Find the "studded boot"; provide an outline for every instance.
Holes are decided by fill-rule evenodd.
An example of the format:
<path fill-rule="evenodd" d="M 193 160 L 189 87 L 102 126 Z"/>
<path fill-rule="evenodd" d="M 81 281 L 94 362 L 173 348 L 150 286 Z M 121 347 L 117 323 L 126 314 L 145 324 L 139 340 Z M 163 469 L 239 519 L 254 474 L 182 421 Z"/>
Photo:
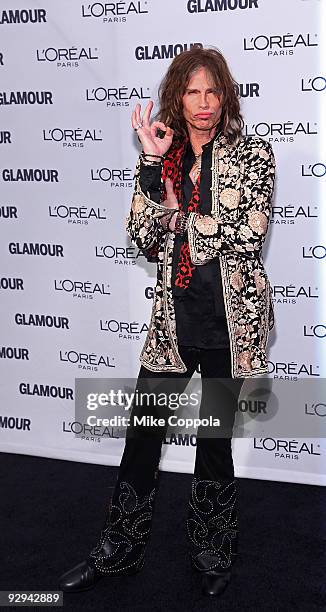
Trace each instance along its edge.
<path fill-rule="evenodd" d="M 116 484 L 113 496 L 109 506 L 106 519 L 97 544 L 91 551 L 87 559 L 62 575 L 59 581 L 59 588 L 66 592 L 79 592 L 93 588 L 100 579 L 106 576 L 128 575 L 136 573 L 143 567 L 146 547 L 150 534 L 156 486 L 147 494 L 140 496 L 129 482 L 123 481 Z"/>
<path fill-rule="evenodd" d="M 231 567 L 235 561 L 237 550 L 238 533 L 236 507 L 236 481 L 222 482 L 193 478 L 187 522 L 187 531 L 190 544 L 190 552 L 192 563 L 195 569 L 202 573 L 202 587 L 205 594 L 210 595 L 220 594 L 226 587 L 231 577 Z"/>

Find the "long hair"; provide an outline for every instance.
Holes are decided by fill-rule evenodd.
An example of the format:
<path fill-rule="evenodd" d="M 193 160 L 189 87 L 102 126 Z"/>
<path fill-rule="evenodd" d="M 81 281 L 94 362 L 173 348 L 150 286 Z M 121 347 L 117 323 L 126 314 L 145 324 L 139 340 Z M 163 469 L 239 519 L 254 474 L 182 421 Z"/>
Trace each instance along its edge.
<path fill-rule="evenodd" d="M 244 124 L 240 110 L 239 93 L 239 87 L 232 75 L 225 59 L 220 51 L 215 48 L 204 49 L 197 47 L 192 47 L 191 49 L 183 52 L 175 57 L 159 87 L 159 103 L 160 109 L 157 115 L 158 119 L 174 130 L 174 140 L 181 140 L 188 135 L 187 126 L 183 114 L 183 104 L 182 99 L 192 75 L 200 68 L 205 68 L 211 76 L 216 87 L 222 96 L 221 130 L 231 145 L 240 138 Z"/>

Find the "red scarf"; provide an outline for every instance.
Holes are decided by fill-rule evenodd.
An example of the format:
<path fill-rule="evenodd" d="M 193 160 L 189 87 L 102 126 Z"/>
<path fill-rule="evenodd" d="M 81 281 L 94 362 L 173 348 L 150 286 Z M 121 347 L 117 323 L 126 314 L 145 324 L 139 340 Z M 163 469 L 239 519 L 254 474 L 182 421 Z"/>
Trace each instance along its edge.
<path fill-rule="evenodd" d="M 163 202 L 166 198 L 165 181 L 168 177 L 172 181 L 174 192 L 178 201 L 179 208 L 182 209 L 183 194 L 182 193 L 182 172 L 183 160 L 187 143 L 180 144 L 176 143 L 169 151 L 164 161 L 162 177 L 163 183 L 162 196 Z M 176 270 L 175 286 L 184 289 L 188 288 L 195 267 L 191 262 L 189 247 L 188 241 L 184 241 L 181 246 L 179 257 Z M 191 197 L 187 207 L 187 212 L 198 212 L 200 201 L 200 174 L 195 185 L 194 185 Z"/>
<path fill-rule="evenodd" d="M 181 144 L 176 142 L 171 148 L 165 158 L 163 167 L 162 178 L 163 183 L 162 188 L 161 203 L 166 199 L 165 181 L 168 177 L 172 181 L 174 192 L 178 201 L 179 207 L 181 210 L 183 197 L 182 190 L 182 174 L 183 160 L 187 142 Z M 175 286 L 184 289 L 188 288 L 195 267 L 191 262 L 189 247 L 188 241 L 184 241 L 181 246 L 176 271 Z M 191 197 L 187 207 L 187 212 L 198 212 L 200 201 L 200 174 L 195 185 L 194 185 Z M 147 256 L 155 261 L 158 251 L 158 244 L 148 250 Z"/>

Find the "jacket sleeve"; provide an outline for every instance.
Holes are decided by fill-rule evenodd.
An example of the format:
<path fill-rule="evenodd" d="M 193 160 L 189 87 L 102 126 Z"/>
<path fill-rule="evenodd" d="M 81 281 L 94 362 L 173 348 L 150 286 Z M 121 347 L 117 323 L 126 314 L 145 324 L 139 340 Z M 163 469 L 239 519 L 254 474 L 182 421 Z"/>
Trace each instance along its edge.
<path fill-rule="evenodd" d="M 130 210 L 125 222 L 126 230 L 130 238 L 143 253 L 148 261 L 155 262 L 158 260 L 158 252 L 160 243 L 167 232 L 160 222 L 160 218 L 170 211 L 167 207 L 155 201 L 150 199 L 150 192 L 146 193 L 142 191 L 140 183 L 140 170 L 141 162 L 139 157 L 137 164 L 135 175 L 135 186 Z"/>
<path fill-rule="evenodd" d="M 261 250 L 267 233 L 271 208 L 275 174 L 275 161 L 271 145 L 262 139 L 252 139 L 249 150 L 246 151 L 245 158 L 241 163 L 243 167 L 243 176 L 240 191 L 232 188 L 226 188 L 219 195 L 219 199 L 223 206 L 230 209 L 234 209 L 239 205 L 239 216 L 236 221 L 228 224 L 223 223 L 219 217 L 191 212 L 188 219 L 187 226 L 190 254 L 193 264 L 200 265 L 205 263 L 220 254 L 225 254 L 233 251 L 251 257 L 257 255 Z"/>

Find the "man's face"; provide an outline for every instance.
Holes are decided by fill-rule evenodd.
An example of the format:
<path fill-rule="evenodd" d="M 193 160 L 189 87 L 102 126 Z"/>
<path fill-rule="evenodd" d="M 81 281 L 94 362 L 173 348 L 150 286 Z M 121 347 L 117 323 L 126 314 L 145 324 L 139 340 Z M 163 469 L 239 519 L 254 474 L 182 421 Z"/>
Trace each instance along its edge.
<path fill-rule="evenodd" d="M 190 126 L 201 131 L 210 131 L 218 122 L 222 112 L 221 95 L 217 89 L 209 72 L 204 68 L 199 68 L 190 79 L 183 97 L 183 114 L 188 126 Z"/>

